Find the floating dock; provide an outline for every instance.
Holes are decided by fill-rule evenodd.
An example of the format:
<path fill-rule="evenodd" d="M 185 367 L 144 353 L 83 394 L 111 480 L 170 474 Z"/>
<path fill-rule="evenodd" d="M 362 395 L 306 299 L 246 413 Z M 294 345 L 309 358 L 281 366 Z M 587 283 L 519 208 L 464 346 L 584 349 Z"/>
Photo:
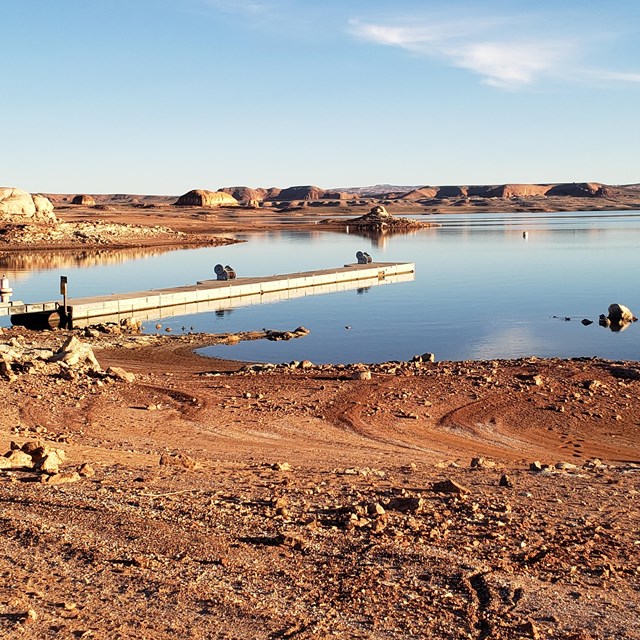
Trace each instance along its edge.
<path fill-rule="evenodd" d="M 66 311 L 61 303 L 51 302 L 31 304 L 12 304 L 0 310 L 0 314 L 11 315 L 13 323 L 38 328 L 53 328 L 57 326 L 82 327 L 99 322 L 117 322 L 126 317 L 135 317 L 146 320 L 211 311 L 222 311 L 240 306 L 278 301 L 309 295 L 334 292 L 351 289 L 362 289 L 381 284 L 414 280 L 415 263 L 399 263 L 373 262 L 366 264 L 349 264 L 339 268 L 260 277 L 245 277 L 228 280 L 202 280 L 193 285 L 128 293 L 122 293 L 82 298 L 67 299 Z"/>

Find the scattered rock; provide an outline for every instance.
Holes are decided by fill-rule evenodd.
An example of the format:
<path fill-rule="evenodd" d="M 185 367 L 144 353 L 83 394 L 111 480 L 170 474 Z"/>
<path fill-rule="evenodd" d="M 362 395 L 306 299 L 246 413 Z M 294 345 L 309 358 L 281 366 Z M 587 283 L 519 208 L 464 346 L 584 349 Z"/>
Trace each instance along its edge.
<path fill-rule="evenodd" d="M 367 511 L 370 516 L 380 516 L 385 514 L 386 512 L 383 506 L 378 502 L 374 502 L 367 505 Z M 422 505 L 418 505 L 419 509 Z"/>
<path fill-rule="evenodd" d="M 64 472 L 56 473 L 52 475 L 43 475 L 40 480 L 41 483 L 50 485 L 54 486 L 78 482 L 81 478 L 78 472 L 74 471 L 68 471 Z"/>
<path fill-rule="evenodd" d="M 568 471 L 577 469 L 577 465 L 570 463 L 561 461 L 555 464 L 555 468 L 559 470 L 563 470 Z"/>
<path fill-rule="evenodd" d="M 192 470 L 197 470 L 203 468 L 194 458 L 182 453 L 176 453 L 174 454 L 162 454 L 159 461 L 159 466 L 167 466 L 180 467 Z"/>
<path fill-rule="evenodd" d="M 34 609 L 31 608 L 26 612 L 25 617 L 25 623 L 32 623 L 37 621 L 38 617 L 37 613 Z"/>
<path fill-rule="evenodd" d="M 291 467 L 289 463 L 287 462 L 278 462 L 271 465 L 271 469 L 278 471 L 290 471 Z"/>
<path fill-rule="evenodd" d="M 519 626 L 519 632 L 530 638 L 534 640 L 540 640 L 541 636 L 537 626 L 530 620 L 520 625 Z"/>
<path fill-rule="evenodd" d="M 4 457 L 0 458 L 0 468 L 7 469 L 33 469 L 33 460 L 31 456 L 20 450 L 13 450 L 4 455 Z"/>
<path fill-rule="evenodd" d="M 499 482 L 499 486 L 509 488 L 513 488 L 513 483 L 509 476 L 507 474 L 503 474 L 500 478 Z"/>
<path fill-rule="evenodd" d="M 95 476 L 95 471 L 93 467 L 87 463 L 83 463 L 78 469 L 78 473 L 81 477 L 90 478 Z"/>
<path fill-rule="evenodd" d="M 310 333 L 310 330 L 306 328 L 303 326 L 299 326 L 292 332 L 299 335 L 306 335 Z"/>
<path fill-rule="evenodd" d="M 132 317 L 128 317 L 120 320 L 120 328 L 125 332 L 133 334 L 137 334 L 141 332 L 142 328 L 142 321 L 138 318 Z"/>
<path fill-rule="evenodd" d="M 60 455 L 57 450 L 50 449 L 43 457 L 38 460 L 34 466 L 34 468 L 45 473 L 52 474 L 58 474 L 60 465 L 64 462 L 64 451 Z"/>
<path fill-rule="evenodd" d="M 120 367 L 116 367 L 110 366 L 106 372 L 112 378 L 130 383 L 134 382 L 136 378 L 135 374 L 128 372 Z"/>
<path fill-rule="evenodd" d="M 470 464 L 471 468 L 479 469 L 488 468 L 493 468 L 496 466 L 495 462 L 488 460 L 482 457 L 476 457 L 472 459 Z"/>
<path fill-rule="evenodd" d="M 71 336 L 65 341 L 60 350 L 55 353 L 50 359 L 51 362 L 57 362 L 65 364 L 69 367 L 73 367 L 77 365 L 85 366 L 91 370 L 98 371 L 102 370 L 90 346 L 81 342 L 75 336 Z"/>
<path fill-rule="evenodd" d="M 435 482 L 432 486 L 433 491 L 440 493 L 444 493 L 465 494 L 470 493 L 470 490 L 466 487 L 450 479 L 448 479 L 443 481 Z"/>
<path fill-rule="evenodd" d="M 435 354 L 433 353 L 427 352 L 420 355 L 416 355 L 412 357 L 412 362 L 424 363 L 422 362 L 435 362 Z"/>
<path fill-rule="evenodd" d="M 425 499 L 418 497 L 397 497 L 392 499 L 386 504 L 386 509 L 406 513 L 418 513 L 425 506 Z"/>

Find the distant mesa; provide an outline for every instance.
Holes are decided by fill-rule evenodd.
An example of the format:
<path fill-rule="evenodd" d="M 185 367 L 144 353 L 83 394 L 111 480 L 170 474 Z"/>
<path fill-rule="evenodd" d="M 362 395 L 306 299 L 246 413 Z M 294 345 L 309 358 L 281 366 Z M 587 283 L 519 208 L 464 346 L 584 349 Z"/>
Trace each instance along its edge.
<path fill-rule="evenodd" d="M 179 197 L 174 206 L 187 206 L 209 208 L 214 208 L 224 206 L 238 206 L 239 202 L 231 195 L 223 191 L 212 191 L 197 189 L 188 192 Z"/>
<path fill-rule="evenodd" d="M 438 193 L 439 189 L 438 187 L 421 187 L 421 188 L 413 190 L 403 195 L 402 198 L 404 200 L 417 200 L 427 198 L 431 199 L 436 197 Z"/>
<path fill-rule="evenodd" d="M 588 197 L 610 197 L 614 194 L 612 189 L 605 185 L 598 183 L 569 183 L 563 184 L 551 185 L 545 195 L 550 196 Z"/>
<path fill-rule="evenodd" d="M 324 191 L 323 196 L 322 194 L 321 199 L 328 200 L 348 200 L 354 198 L 354 194 L 348 192 L 342 191 Z"/>
<path fill-rule="evenodd" d="M 49 223 L 58 221 L 53 211 L 55 211 L 53 205 L 49 199 L 44 196 L 37 194 L 31 194 L 18 188 L 8 187 L 0 187 L 0 217 L 3 221 L 15 223 L 22 222 L 45 222 Z"/>
<path fill-rule="evenodd" d="M 254 201 L 260 202 L 265 199 L 269 191 L 263 188 L 252 188 L 244 186 L 238 186 L 234 187 L 227 187 L 219 189 L 218 191 L 230 195 L 239 202 L 245 204 Z"/>
<path fill-rule="evenodd" d="M 462 186 L 440 186 L 435 196 L 433 197 L 440 199 L 446 198 L 467 197 L 468 195 L 468 187 Z"/>
<path fill-rule="evenodd" d="M 324 191 L 318 187 L 310 185 L 305 186 L 294 186 L 283 189 L 276 198 L 281 201 L 299 201 L 301 200 L 306 201 L 317 200 L 323 197 Z"/>
<path fill-rule="evenodd" d="M 490 190 L 490 194 L 489 197 L 508 198 L 539 196 L 544 196 L 549 190 L 549 185 L 525 184 L 504 184 Z"/>
<path fill-rule="evenodd" d="M 451 185 L 435 187 L 431 186 L 420 187 L 401 195 L 399 199 L 413 201 L 432 199 L 463 198 L 500 198 L 504 199 L 534 197 L 550 197 L 554 196 L 569 197 L 609 197 L 615 194 L 611 188 L 599 183 L 528 184 L 509 183 L 498 185 Z M 386 197 L 392 197 L 388 193 Z"/>
<path fill-rule="evenodd" d="M 349 187 L 325 190 L 314 185 L 292 186 L 283 189 L 275 188 L 254 188 L 246 186 L 224 187 L 217 192 L 227 194 L 245 206 L 268 206 L 279 204 L 288 208 L 309 206 L 319 206 L 332 200 L 335 204 L 366 199 L 382 201 L 386 204 L 395 202 L 418 203 L 435 200 L 504 199 L 557 197 L 610 197 L 615 195 L 611 187 L 595 182 L 583 183 L 541 184 L 508 183 L 495 185 L 458 185 L 402 187 L 390 185 L 376 185 L 372 187 Z M 185 206 L 221 206 L 217 202 L 212 205 L 196 204 L 193 199 Z M 177 204 L 182 204 L 182 200 L 191 194 L 204 192 L 194 191 L 181 197 Z"/>
<path fill-rule="evenodd" d="M 95 206 L 96 202 L 94 197 L 90 195 L 82 194 L 75 195 L 70 204 L 76 205 Z"/>

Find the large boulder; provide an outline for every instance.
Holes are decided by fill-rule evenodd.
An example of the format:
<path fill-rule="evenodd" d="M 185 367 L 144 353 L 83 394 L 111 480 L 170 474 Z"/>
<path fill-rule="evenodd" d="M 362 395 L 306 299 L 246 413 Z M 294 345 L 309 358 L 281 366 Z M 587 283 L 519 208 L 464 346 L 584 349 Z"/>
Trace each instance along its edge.
<path fill-rule="evenodd" d="M 81 342 L 74 336 L 70 336 L 63 344 L 59 350 L 54 355 L 49 358 L 49 362 L 57 362 L 69 368 L 85 368 L 95 371 L 101 371 L 101 368 L 96 358 L 90 345 Z"/>
<path fill-rule="evenodd" d="M 9 187 L 0 187 L 0 218 L 5 221 L 14 222 L 55 222 L 56 218 L 53 212 L 54 208 L 50 200 L 42 195 L 35 194 L 33 195 L 20 189 Z"/>
<path fill-rule="evenodd" d="M 179 197 L 174 206 L 187 206 L 211 208 L 223 206 L 238 206 L 239 204 L 235 198 L 226 192 L 220 191 L 215 192 L 201 189 L 196 189 L 188 192 Z"/>
<path fill-rule="evenodd" d="M 632 322 L 636 319 L 629 308 L 623 305 L 615 303 L 608 306 L 608 318 L 611 323 L 623 324 Z"/>

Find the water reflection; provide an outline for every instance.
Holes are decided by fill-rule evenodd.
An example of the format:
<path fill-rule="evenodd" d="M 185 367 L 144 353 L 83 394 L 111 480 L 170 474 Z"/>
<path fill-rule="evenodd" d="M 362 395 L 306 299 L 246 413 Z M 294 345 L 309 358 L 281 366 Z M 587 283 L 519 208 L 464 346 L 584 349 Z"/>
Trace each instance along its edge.
<path fill-rule="evenodd" d="M 113 250 L 53 251 L 12 252 L 0 251 L 0 271 L 8 277 L 14 280 L 27 279 L 31 273 L 48 270 L 72 268 L 85 268 L 123 264 L 129 261 L 157 256 L 176 250 L 176 248 L 136 248 Z"/>
<path fill-rule="evenodd" d="M 312 331 L 304 340 L 286 343 L 243 343 L 224 352 L 226 357 L 277 362 L 308 359 L 318 362 L 368 362 L 411 358 L 415 353 L 434 352 L 438 359 L 496 358 L 526 356 L 588 356 L 640 360 L 639 324 L 635 323 L 620 332 L 603 331 L 597 324 L 598 315 L 613 301 L 628 305 L 633 312 L 640 309 L 637 275 L 640 264 L 640 212 L 558 214 L 460 214 L 419 216 L 420 220 L 437 222 L 440 226 L 397 235 L 355 234 L 320 229 L 237 234 L 246 243 L 179 251 L 135 251 L 0 255 L 1 268 L 24 278 L 14 290 L 15 298 L 29 302 L 53 299 L 58 290 L 58 275 L 68 275 L 71 295 L 77 297 L 184 285 L 213 277 L 214 264 L 232 264 L 240 277 L 270 275 L 318 269 L 353 262 L 357 250 L 369 252 L 375 261 L 416 262 L 416 280 L 398 285 L 339 293 L 287 300 L 284 304 L 265 304 L 231 310 L 211 309 L 206 312 L 162 321 L 178 332 L 181 326 L 194 327 L 194 331 L 221 332 L 251 331 L 257 328 L 289 329 L 303 324 Z M 591 327 L 580 324 L 582 317 L 597 320 Z M 559 322 L 552 317 L 571 318 L 571 322 Z"/>
<path fill-rule="evenodd" d="M 424 231 L 424 229 L 413 229 L 374 231 L 351 226 L 347 226 L 345 229 L 345 233 L 351 236 L 360 237 L 369 240 L 374 247 L 383 249 L 382 248 L 386 247 L 391 238 L 397 239 L 403 236 L 412 236 Z"/>

